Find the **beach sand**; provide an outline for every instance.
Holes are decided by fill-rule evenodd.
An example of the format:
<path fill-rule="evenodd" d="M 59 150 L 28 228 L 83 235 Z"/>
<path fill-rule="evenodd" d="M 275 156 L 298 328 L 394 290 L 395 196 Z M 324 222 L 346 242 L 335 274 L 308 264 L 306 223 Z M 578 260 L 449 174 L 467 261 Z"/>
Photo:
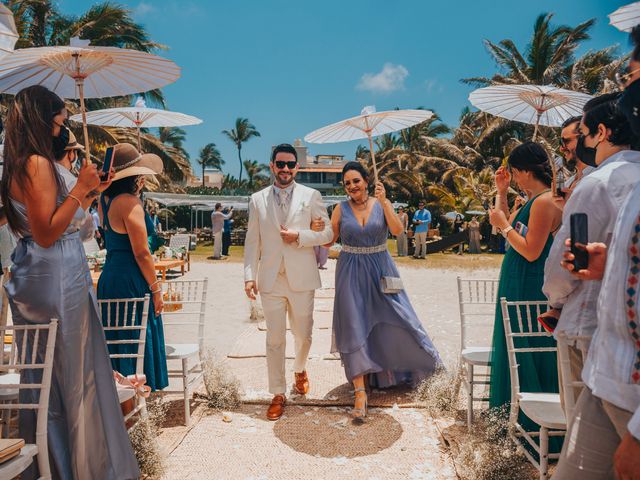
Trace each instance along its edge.
<path fill-rule="evenodd" d="M 313 349 L 308 367 L 313 388 L 307 397 L 289 396 L 289 406 L 279 422 L 267 422 L 265 414 L 270 397 L 266 389 L 266 368 L 263 323 L 249 319 L 250 304 L 243 291 L 243 264 L 231 261 L 195 261 L 186 279 L 209 277 L 206 309 L 205 346 L 215 349 L 217 355 L 240 381 L 246 403 L 237 411 L 227 413 L 225 422 L 221 412 L 209 412 L 197 401 L 191 427 L 181 426 L 180 400 L 172 402 L 178 413 L 160 435 L 159 442 L 167 455 L 165 479 L 200 478 L 269 480 L 299 478 L 374 479 L 457 479 L 453 462 L 442 439 L 442 426 L 424 410 L 413 406 L 411 392 L 374 392 L 371 397 L 373 409 L 365 426 L 353 427 L 348 413 L 352 398 L 339 361 L 322 356 L 329 353 L 332 298 L 336 261 L 330 260 L 321 274 L 324 289 L 317 291 Z M 456 278 L 497 278 L 497 268 L 427 268 L 428 261 L 398 266 L 412 304 L 448 368 L 455 368 L 460 345 L 459 309 Z M 473 328 L 474 341 L 488 341 L 493 326 L 488 322 Z M 168 342 L 185 340 L 186 331 L 167 329 L 165 333 Z"/>

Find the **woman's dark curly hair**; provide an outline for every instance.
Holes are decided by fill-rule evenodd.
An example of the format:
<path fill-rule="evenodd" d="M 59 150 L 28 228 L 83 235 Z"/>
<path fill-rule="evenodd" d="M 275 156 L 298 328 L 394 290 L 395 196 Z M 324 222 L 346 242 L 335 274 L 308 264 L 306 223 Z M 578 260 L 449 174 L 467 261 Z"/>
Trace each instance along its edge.
<path fill-rule="evenodd" d="M 513 149 L 508 158 L 508 165 L 513 168 L 523 171 L 531 172 L 534 177 L 550 188 L 553 176 L 552 168 L 546 150 L 538 143 L 531 141 L 527 141 Z"/>
<path fill-rule="evenodd" d="M 369 183 L 369 174 L 365 167 L 360 163 L 355 161 L 351 161 L 345 164 L 343 168 L 342 173 L 343 179 L 347 172 L 352 170 L 356 171 L 360 173 L 365 182 Z"/>

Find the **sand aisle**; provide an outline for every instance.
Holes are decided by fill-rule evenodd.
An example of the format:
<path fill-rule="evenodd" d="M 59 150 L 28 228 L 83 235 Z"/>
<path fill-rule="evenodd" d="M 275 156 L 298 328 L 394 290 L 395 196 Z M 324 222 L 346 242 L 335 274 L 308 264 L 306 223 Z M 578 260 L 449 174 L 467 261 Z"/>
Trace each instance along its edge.
<path fill-rule="evenodd" d="M 264 325 L 249 320 L 249 304 L 243 292 L 242 264 L 229 262 L 193 263 L 190 278 L 209 277 L 205 338 L 207 346 L 214 348 L 220 357 L 226 357 L 229 368 L 241 381 L 248 404 L 231 414 L 232 423 L 223 423 L 221 413 L 202 417 L 171 453 L 167 463 L 167 479 L 198 478 L 270 480 L 299 478 L 438 479 L 456 478 L 450 458 L 441 449 L 438 430 L 427 412 L 418 408 L 400 408 L 396 404 L 411 407 L 410 392 L 373 393 L 372 404 L 377 405 L 365 426 L 352 426 L 349 420 L 350 391 L 346 385 L 340 362 L 328 356 L 330 339 L 326 316 L 330 316 L 335 262 L 330 261 L 328 270 L 322 272 L 323 288 L 316 301 L 316 318 L 320 318 L 314 329 L 314 343 L 308 368 L 313 388 L 308 398 L 290 398 L 291 403 L 282 419 L 277 422 L 267 422 L 264 417 L 269 396 L 266 392 L 266 368 L 264 355 Z M 453 368 L 459 348 L 459 323 L 456 275 L 468 278 L 496 278 L 497 270 L 447 271 L 422 268 L 400 267 L 400 272 L 414 307 L 447 365 Z M 478 326 L 477 337 L 489 339 L 491 327 Z M 168 332 L 167 339 L 178 340 L 181 332 Z"/>

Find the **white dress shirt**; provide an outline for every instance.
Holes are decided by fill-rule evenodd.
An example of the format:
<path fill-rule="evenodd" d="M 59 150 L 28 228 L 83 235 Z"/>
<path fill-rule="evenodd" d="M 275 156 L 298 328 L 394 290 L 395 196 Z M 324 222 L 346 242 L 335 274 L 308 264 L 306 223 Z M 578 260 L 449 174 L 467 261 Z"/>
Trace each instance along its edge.
<path fill-rule="evenodd" d="M 640 258 L 637 254 L 640 249 L 640 186 L 636 186 L 627 199 L 618 217 L 608 255 L 602 288 L 598 301 L 598 324 L 583 371 L 582 378 L 594 395 L 634 414 L 628 425 L 628 430 L 636 439 L 640 439 L 640 327 L 638 301 L 639 303 Z M 631 252 L 632 246 L 636 249 L 636 255 Z"/>
<path fill-rule="evenodd" d="M 563 210 L 562 226 L 557 233 L 545 264 L 545 275 L 543 291 L 552 306 L 563 307 L 556 332 L 565 331 L 568 335 L 591 336 L 597 325 L 597 301 L 601 285 L 601 281 L 582 281 L 574 277 L 560 265 L 566 250 L 565 240 L 570 237 L 570 216 L 574 213 L 586 213 L 588 217 L 588 242 L 602 242 L 609 245 L 617 217 L 628 194 L 636 184 L 640 183 L 640 152 L 626 150 L 615 154 L 599 165 L 597 169 L 581 180 L 572 193 Z"/>

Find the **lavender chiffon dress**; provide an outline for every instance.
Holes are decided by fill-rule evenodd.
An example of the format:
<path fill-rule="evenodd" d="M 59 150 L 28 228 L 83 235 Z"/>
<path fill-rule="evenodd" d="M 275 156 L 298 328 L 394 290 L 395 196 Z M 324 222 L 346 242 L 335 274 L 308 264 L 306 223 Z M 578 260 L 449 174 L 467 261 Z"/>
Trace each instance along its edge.
<path fill-rule="evenodd" d="M 359 224 L 348 202 L 342 202 L 341 207 L 340 235 L 343 247 L 337 262 L 333 325 L 334 334 L 332 352 L 339 352 L 348 381 L 360 375 L 367 375 L 370 386 L 380 388 L 403 384 L 415 385 L 435 372 L 442 364 L 440 357 L 412 307 L 405 291 L 394 294 L 383 293 L 381 283 L 382 276 L 400 277 L 398 271 L 386 247 L 388 228 L 381 205 L 376 201 L 365 227 Z"/>

